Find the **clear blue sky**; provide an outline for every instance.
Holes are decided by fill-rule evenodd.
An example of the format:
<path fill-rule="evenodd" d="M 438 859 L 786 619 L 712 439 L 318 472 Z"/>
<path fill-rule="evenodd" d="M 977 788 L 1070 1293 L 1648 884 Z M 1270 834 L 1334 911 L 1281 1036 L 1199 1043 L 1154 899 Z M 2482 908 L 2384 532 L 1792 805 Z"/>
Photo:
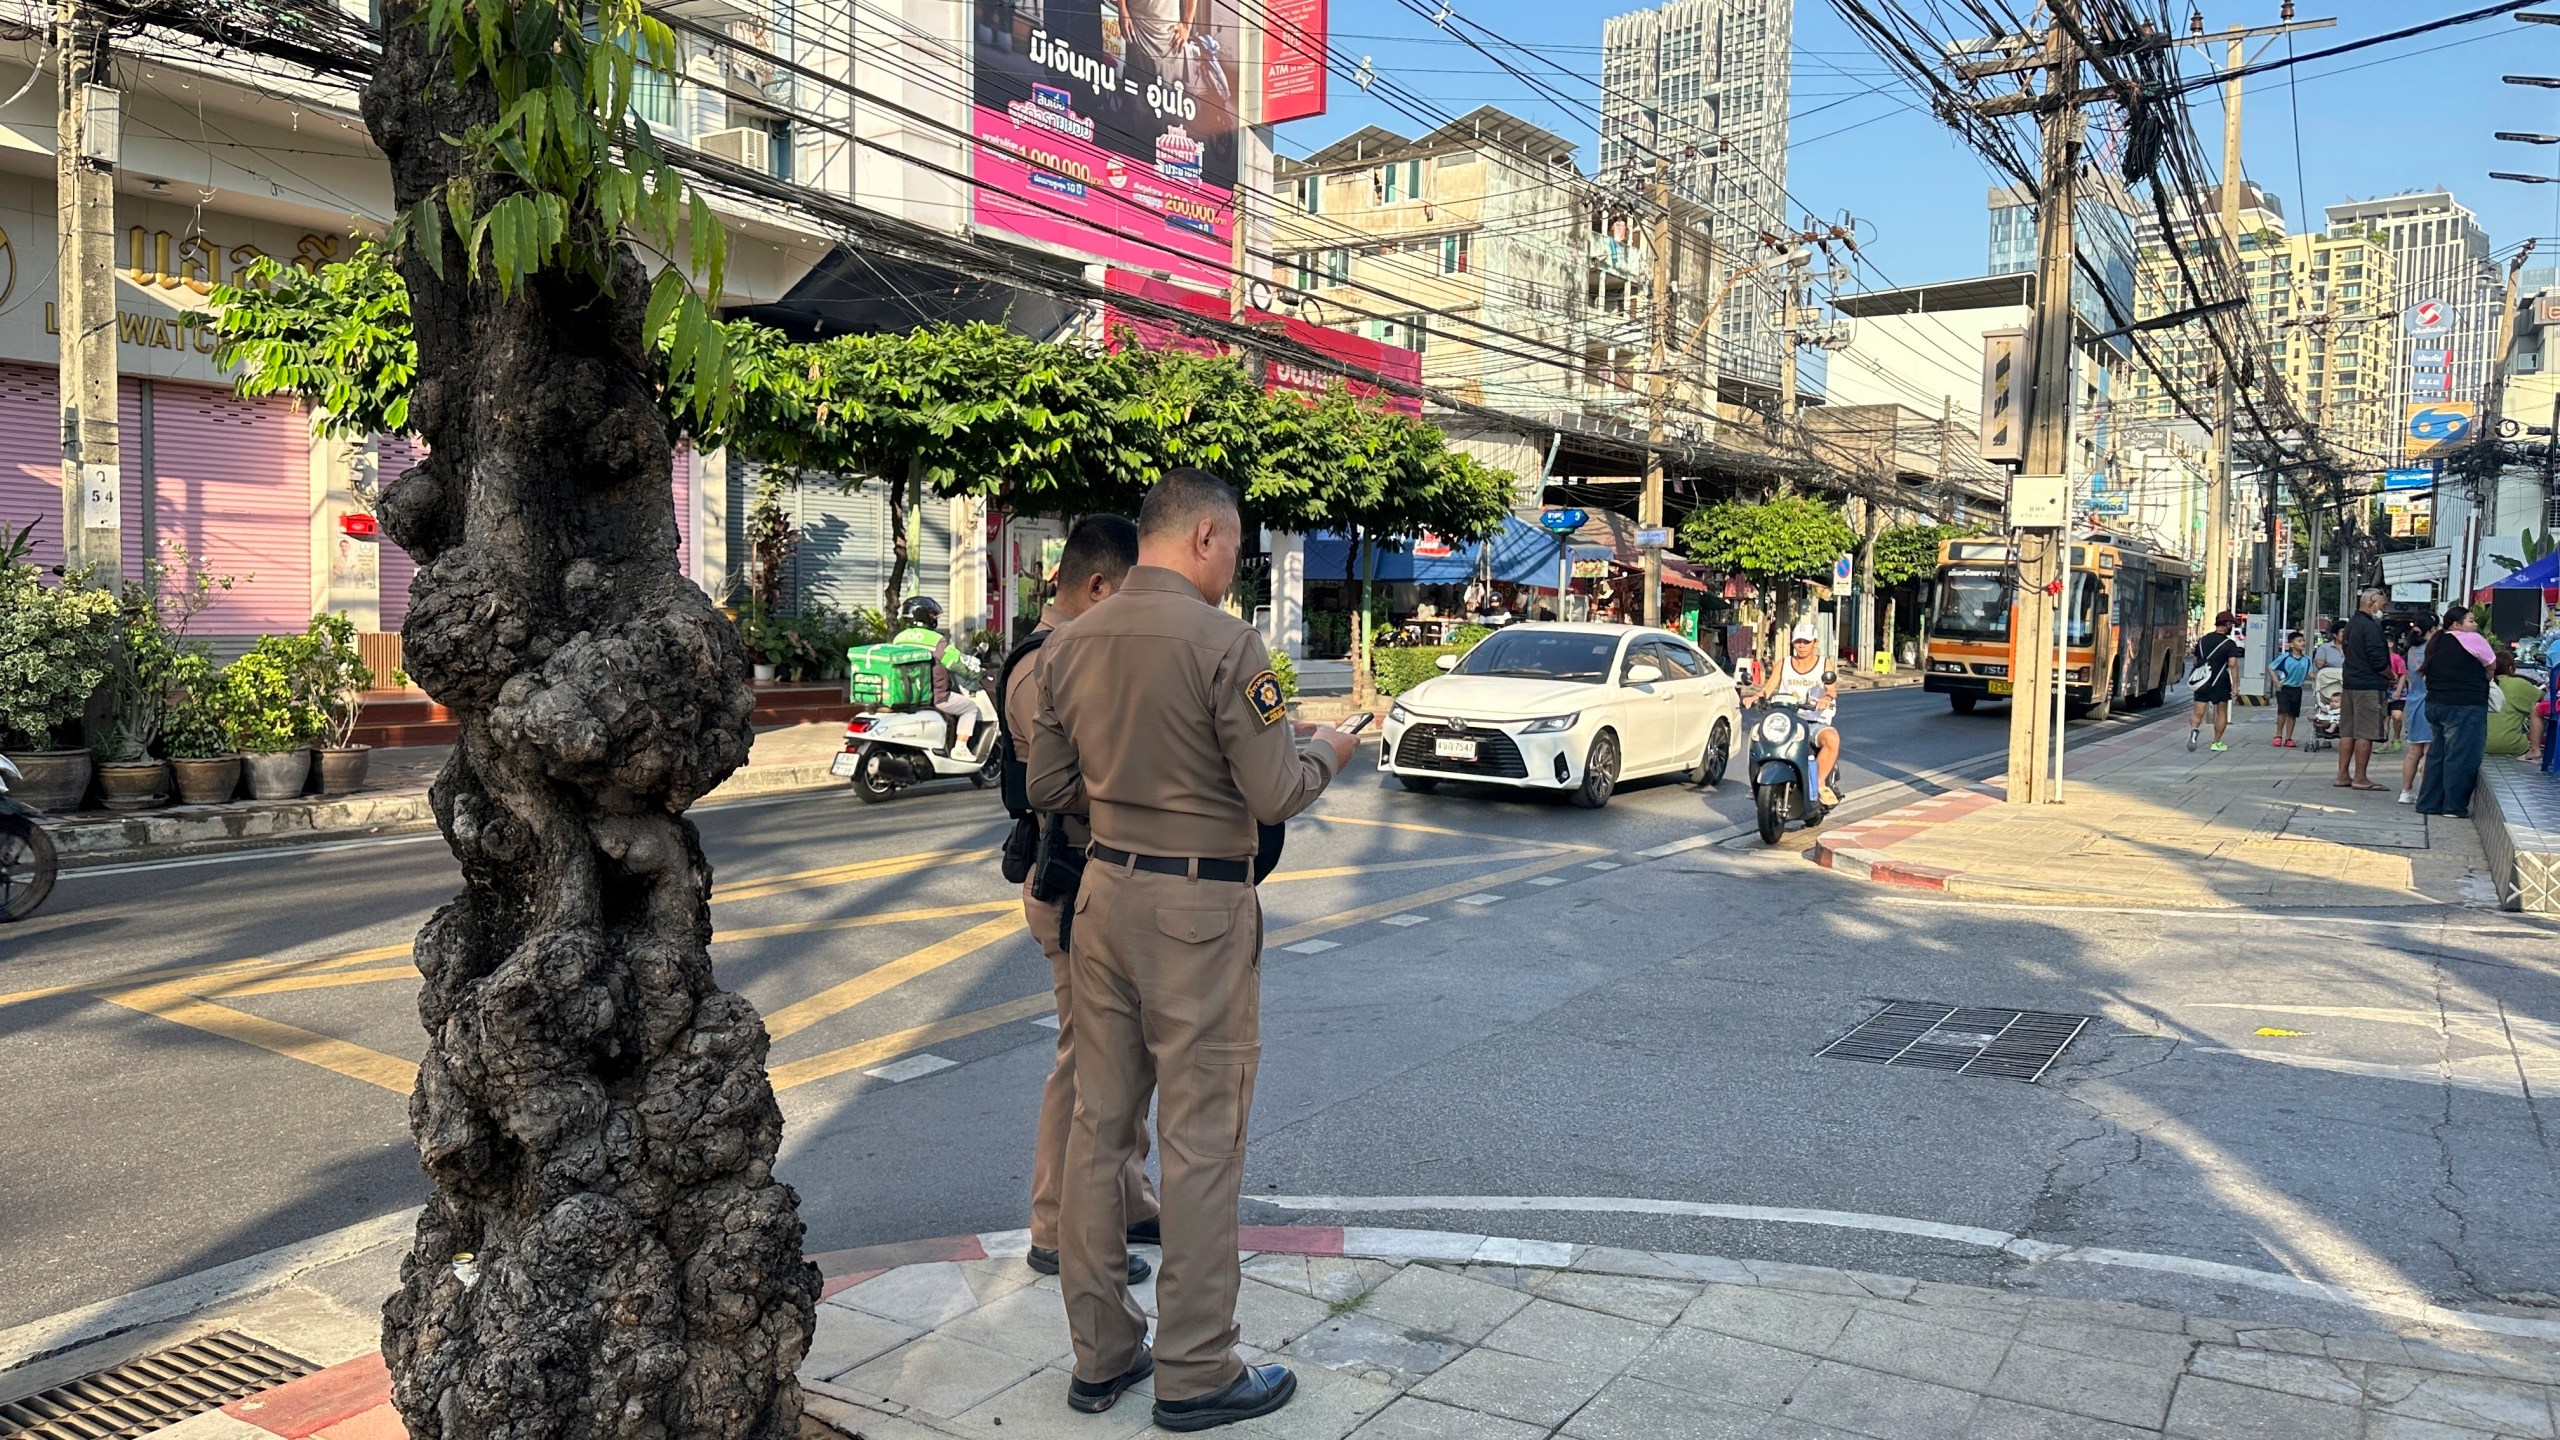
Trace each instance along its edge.
<path fill-rule="evenodd" d="M 2502 85 L 2501 73 L 2560 74 L 2560 26 L 2525 25 L 2503 16 L 2253 79 L 2242 106 L 2247 175 L 2283 198 L 2294 229 L 2316 226 L 2323 205 L 2442 185 L 2479 213 L 2501 255 L 2528 236 L 2542 237 L 2533 263 L 2560 262 L 2560 185 L 2527 186 L 2487 179 L 2491 169 L 2560 174 L 2560 149 L 2495 142 L 2496 129 L 2560 133 L 2560 92 Z M 1985 166 L 1928 115 L 1824 0 L 1798 0 L 1790 192 L 1821 216 L 1853 212 L 1875 269 L 1863 279 L 1867 288 L 1981 274 L 1986 262 Z M 1578 141 L 1586 171 L 1595 155 L 1592 111 L 1545 99 L 1394 0 L 1334 0 L 1335 48 L 1351 57 L 1374 56 L 1378 71 L 1452 115 L 1492 102 Z M 1525 65 L 1566 95 L 1597 104 L 1601 18 L 1634 5 L 1578 5 L 1547 0 L 1453 0 L 1459 13 L 1533 48 L 1580 77 L 1578 82 Z M 2299 0 L 2299 18 L 2336 18 L 2336 27 L 2293 37 L 2304 52 L 2478 6 L 2479 0 Z M 1281 127 L 1281 152 L 1301 155 L 1368 122 L 1413 135 L 1427 127 L 1335 77 L 1329 115 Z M 2275 0 L 2205 9 L 2210 28 L 2274 23 Z M 2222 144 L 2219 99 L 2199 95 L 2194 113 L 2217 165 Z"/>

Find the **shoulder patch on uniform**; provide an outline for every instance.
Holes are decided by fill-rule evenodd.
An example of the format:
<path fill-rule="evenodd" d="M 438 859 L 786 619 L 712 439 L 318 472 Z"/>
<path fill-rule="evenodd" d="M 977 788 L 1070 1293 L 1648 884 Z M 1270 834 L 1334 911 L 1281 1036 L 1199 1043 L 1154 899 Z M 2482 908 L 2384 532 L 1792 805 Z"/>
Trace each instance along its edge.
<path fill-rule="evenodd" d="M 1283 717 L 1286 709 L 1282 689 L 1274 671 L 1265 668 L 1245 684 L 1245 695 L 1263 725 L 1267 727 Z"/>

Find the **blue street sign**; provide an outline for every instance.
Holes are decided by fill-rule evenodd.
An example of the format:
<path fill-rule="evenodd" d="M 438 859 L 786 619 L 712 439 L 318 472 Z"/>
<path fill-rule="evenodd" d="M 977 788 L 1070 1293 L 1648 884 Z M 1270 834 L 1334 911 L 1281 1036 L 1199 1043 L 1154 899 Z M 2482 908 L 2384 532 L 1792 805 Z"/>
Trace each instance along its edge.
<path fill-rule="evenodd" d="M 2383 488 L 2387 491 L 2417 490 L 2430 488 L 2434 482 L 2433 472 L 2426 468 L 2401 468 L 2387 471 L 2384 476 Z"/>
<path fill-rule="evenodd" d="M 1833 586 L 1838 587 L 1845 587 L 1851 584 L 1854 571 L 1852 555 L 1844 552 L 1836 559 L 1833 572 Z"/>
<path fill-rule="evenodd" d="M 2130 494 L 2121 491 L 2092 495 L 2087 502 L 2088 513 L 2095 515 L 2122 515 L 2129 512 Z"/>
<path fill-rule="evenodd" d="M 1589 518 L 1584 510 L 1551 508 L 1541 511 L 1538 522 L 1543 529 L 1555 534 L 1569 534 L 1581 528 Z"/>

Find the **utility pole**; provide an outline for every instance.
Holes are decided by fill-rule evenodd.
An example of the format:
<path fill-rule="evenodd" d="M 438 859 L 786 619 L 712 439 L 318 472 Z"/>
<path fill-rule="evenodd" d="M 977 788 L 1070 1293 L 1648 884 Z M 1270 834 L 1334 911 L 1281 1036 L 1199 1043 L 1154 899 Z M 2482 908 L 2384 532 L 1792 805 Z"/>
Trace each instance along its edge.
<path fill-rule="evenodd" d="M 114 169 L 120 145 L 120 98 L 112 86 L 112 62 L 104 17 L 91 0 L 56 0 L 53 44 L 58 80 L 57 179 L 59 374 L 63 540 L 67 568 L 94 570 L 99 584 L 121 584 L 120 463 L 114 267 Z"/>
<path fill-rule="evenodd" d="M 2231 355 L 2221 362 L 2215 435 L 2215 459 L 2209 473 L 2204 607 L 2208 618 L 2230 608 L 2231 572 L 2229 532 L 2233 450 L 2239 381 Z M 2233 274 L 2245 278 L 2238 237 L 2241 175 L 2241 83 L 2236 73 L 2245 62 L 2241 27 L 2232 27 L 2227 43 L 2225 72 L 2234 76 L 2224 84 L 2224 149 L 2220 198 L 2220 231 Z"/>
<path fill-rule="evenodd" d="M 1782 428 L 1792 426 L 1796 419 L 1799 401 L 1798 387 L 1799 311 L 1802 291 L 1801 274 L 1810 263 L 1810 255 L 1801 249 L 1788 255 L 1782 286 L 1781 335 L 1783 360 L 1780 378 L 1781 392 L 1779 419 Z"/>
<path fill-rule="evenodd" d="M 1655 210 L 1651 262 L 1650 370 L 1648 447 L 1638 521 L 1640 529 L 1659 529 L 1665 524 L 1665 417 L 1669 386 L 1670 296 L 1673 269 L 1671 252 L 1675 231 L 1672 223 L 1670 182 L 1664 157 L 1656 156 L 1651 198 Z M 1661 548 L 1648 545 L 1640 548 L 1643 582 L 1643 622 L 1649 626 L 1661 625 Z"/>

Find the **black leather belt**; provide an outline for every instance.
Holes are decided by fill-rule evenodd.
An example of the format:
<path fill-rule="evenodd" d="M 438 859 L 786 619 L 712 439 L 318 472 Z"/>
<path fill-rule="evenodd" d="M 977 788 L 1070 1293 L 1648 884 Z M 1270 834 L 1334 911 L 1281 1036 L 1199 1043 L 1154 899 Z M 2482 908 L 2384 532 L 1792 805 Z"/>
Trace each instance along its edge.
<path fill-rule="evenodd" d="M 1126 866 L 1154 873 L 1177 875 L 1221 882 L 1244 883 L 1251 879 L 1251 862 L 1243 859 L 1196 859 L 1135 855 L 1098 842 L 1089 845 L 1087 853 L 1092 860 L 1111 866 Z"/>

